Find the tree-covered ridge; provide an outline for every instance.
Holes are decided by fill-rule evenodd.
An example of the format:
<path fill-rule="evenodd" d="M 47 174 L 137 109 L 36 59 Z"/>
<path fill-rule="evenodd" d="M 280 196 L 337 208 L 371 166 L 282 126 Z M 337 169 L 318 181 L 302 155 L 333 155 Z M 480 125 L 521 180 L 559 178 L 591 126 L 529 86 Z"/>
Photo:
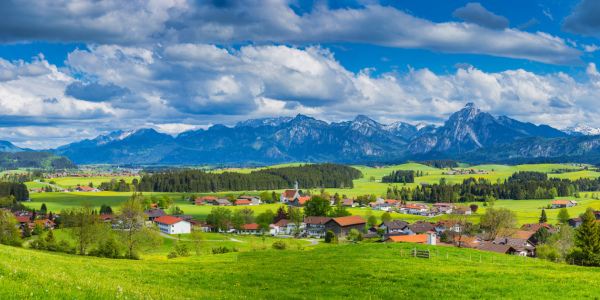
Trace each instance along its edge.
<path fill-rule="evenodd" d="M 328 188 L 354 188 L 353 179 L 361 178 L 362 174 L 358 169 L 343 165 L 327 163 L 323 164 L 311 164 L 295 167 L 270 168 L 245 174 L 234 172 L 213 173 L 196 170 L 188 170 L 177 173 L 168 173 L 143 176 L 137 186 L 137 190 L 145 192 L 207 192 L 230 191 L 287 189 L 293 188 L 294 182 L 298 181 L 300 187 L 305 189 Z"/>
<path fill-rule="evenodd" d="M 36 168 L 49 170 L 52 169 L 76 169 L 77 165 L 75 164 L 66 157 L 61 157 L 49 152 L 22 151 L 22 152 L 11 153 L 7 152 L 0 152 L 0 168 L 8 169 L 31 168 Z"/>
<path fill-rule="evenodd" d="M 537 181 L 546 181 L 548 178 L 547 173 L 532 171 L 520 171 L 514 173 L 508 178 L 508 182 L 518 182 Z"/>
<path fill-rule="evenodd" d="M 396 170 L 398 171 L 394 171 L 390 174 L 382 177 L 382 182 L 385 183 L 414 183 L 415 172 L 411 170 Z"/>
<path fill-rule="evenodd" d="M 420 161 L 416 162 L 418 163 L 429 166 L 442 169 L 445 168 L 456 168 L 459 166 L 457 162 L 453 160 L 449 159 L 440 159 L 438 160 L 430 160 Z"/>

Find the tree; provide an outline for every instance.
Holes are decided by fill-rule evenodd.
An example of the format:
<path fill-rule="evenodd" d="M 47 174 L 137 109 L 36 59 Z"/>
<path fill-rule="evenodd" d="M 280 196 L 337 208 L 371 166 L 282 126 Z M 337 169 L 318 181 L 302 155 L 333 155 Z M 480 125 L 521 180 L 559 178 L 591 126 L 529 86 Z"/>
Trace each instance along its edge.
<path fill-rule="evenodd" d="M 242 231 L 243 227 L 246 223 L 245 224 L 244 219 L 240 210 L 234 210 L 230 221 L 231 221 L 233 228 L 239 232 Z"/>
<path fill-rule="evenodd" d="M 173 215 L 180 215 L 184 214 L 184 211 L 178 206 L 171 206 L 170 210 L 170 214 Z"/>
<path fill-rule="evenodd" d="M 509 231 L 516 228 L 517 222 L 515 213 L 507 209 L 503 208 L 495 208 L 491 207 L 486 210 L 485 214 L 481 216 L 480 223 L 480 227 L 487 229 L 491 239 L 495 239 L 501 232 L 508 233 L 505 231 Z"/>
<path fill-rule="evenodd" d="M 313 196 L 311 199 L 306 201 L 304 205 L 304 211 L 305 215 L 310 216 L 315 216 L 324 217 L 328 216 L 331 209 L 330 202 L 329 200 L 319 196 Z"/>
<path fill-rule="evenodd" d="M 440 236 L 440 242 L 449 244 L 452 243 L 451 235 L 447 232 L 449 231 L 444 231 Z"/>
<path fill-rule="evenodd" d="M 190 235 L 190 239 L 192 240 L 196 254 L 196 255 L 200 255 L 205 247 L 207 243 L 205 234 L 203 230 L 195 228 L 192 228 L 191 234 Z"/>
<path fill-rule="evenodd" d="M 273 201 L 272 194 L 271 194 L 267 191 L 265 191 L 260 194 L 261 201 L 265 202 L 266 203 L 271 203 Z"/>
<path fill-rule="evenodd" d="M 254 215 L 254 210 L 248 207 L 246 207 L 239 210 L 242 217 L 244 221 L 244 224 L 249 224 L 254 223 L 255 218 Z"/>
<path fill-rule="evenodd" d="M 582 254 L 583 258 L 586 263 L 594 265 L 598 264 L 599 259 L 598 255 L 600 251 L 600 233 L 599 226 L 597 222 L 592 209 L 588 207 L 586 211 L 582 217 L 582 223 L 577 232 L 575 238 L 575 245 L 581 249 Z"/>
<path fill-rule="evenodd" d="M 207 222 L 212 225 L 215 232 L 228 231 L 228 222 L 231 217 L 231 210 L 224 207 L 216 207 L 211 210 L 211 213 L 207 217 Z"/>
<path fill-rule="evenodd" d="M 548 230 L 545 226 L 540 226 L 540 228 L 532 235 L 531 239 L 535 244 L 539 245 L 544 244 L 547 242 L 551 235 Z"/>
<path fill-rule="evenodd" d="M 301 226 L 303 221 L 303 217 L 301 209 L 296 207 L 289 207 L 288 211 L 289 219 L 292 224 L 294 224 L 294 228 L 295 234 L 299 234 L 301 229 Z"/>
<path fill-rule="evenodd" d="M 331 211 L 330 216 L 335 218 L 337 217 L 341 217 L 350 216 L 351 214 L 346 207 L 342 205 L 338 205 Z"/>
<path fill-rule="evenodd" d="M 17 225 L 18 225 L 17 221 L 11 213 L 0 210 L 0 243 L 7 245 L 17 246 L 22 247 L 21 235 L 19 232 Z"/>
<path fill-rule="evenodd" d="M 270 230 L 270 224 L 272 224 L 274 219 L 275 215 L 272 211 L 272 210 L 269 209 L 264 212 L 260 214 L 256 217 L 256 221 L 258 225 L 258 229 L 263 233 Z"/>
<path fill-rule="evenodd" d="M 325 242 L 327 243 L 331 243 L 335 238 L 335 234 L 331 231 L 327 231 L 325 235 Z"/>
<path fill-rule="evenodd" d="M 47 213 L 47 208 L 45 203 L 43 203 L 40 209 L 40 211 L 44 212 L 42 213 Z"/>
<path fill-rule="evenodd" d="M 351 229 L 349 233 L 347 235 L 347 240 L 356 240 L 358 237 L 360 233 L 359 231 L 355 229 Z"/>
<path fill-rule="evenodd" d="M 274 223 L 276 223 L 284 219 L 289 219 L 289 216 L 284 206 L 281 206 L 277 209 L 276 214 L 274 219 Z"/>
<path fill-rule="evenodd" d="M 539 223 L 546 223 L 547 221 L 547 217 L 544 209 L 542 209 L 541 216 L 539 220 Z"/>
<path fill-rule="evenodd" d="M 72 208 L 68 220 L 68 226 L 70 229 L 69 234 L 76 239 L 80 255 L 85 255 L 90 245 L 95 242 L 97 238 L 100 234 L 101 230 L 104 225 L 100 224 L 100 219 L 93 214 L 93 209 L 85 199 L 83 205 L 83 206 Z"/>
<path fill-rule="evenodd" d="M 386 212 L 382 214 L 381 219 L 382 222 L 388 222 L 392 220 L 391 214 L 388 212 Z"/>
<path fill-rule="evenodd" d="M 22 232 L 23 237 L 28 238 L 26 237 L 31 237 L 32 234 L 28 224 L 26 222 L 26 224 L 21 227 L 23 227 Z"/>
<path fill-rule="evenodd" d="M 476 204 L 472 204 L 469 206 L 472 212 L 472 213 L 476 213 L 478 209 L 478 205 Z"/>
<path fill-rule="evenodd" d="M 37 223 L 35 223 L 33 231 L 33 235 L 37 235 L 39 236 L 43 234 L 44 228 L 43 226 Z"/>
<path fill-rule="evenodd" d="M 557 217 L 560 223 L 566 224 L 570 218 L 570 216 L 567 209 L 563 207 L 563 208 L 560 209 Z"/>
<path fill-rule="evenodd" d="M 377 225 L 377 218 L 373 215 L 372 215 L 368 218 L 367 222 L 367 226 L 370 228 L 371 228 Z"/>
<path fill-rule="evenodd" d="M 134 259 L 138 257 L 137 251 L 148 249 L 155 248 L 161 245 L 163 241 L 156 226 L 147 226 L 145 222 L 148 218 L 148 216 L 144 211 L 141 197 L 131 197 L 133 198 L 128 198 L 120 205 L 119 216 L 121 221 L 122 237 L 127 250 L 127 257 L 130 259 Z"/>

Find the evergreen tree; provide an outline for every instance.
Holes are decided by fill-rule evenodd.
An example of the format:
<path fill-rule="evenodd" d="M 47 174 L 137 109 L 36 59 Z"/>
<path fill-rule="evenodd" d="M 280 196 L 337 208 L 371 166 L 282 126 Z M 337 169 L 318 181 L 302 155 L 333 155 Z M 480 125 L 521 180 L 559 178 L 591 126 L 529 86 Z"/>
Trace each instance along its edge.
<path fill-rule="evenodd" d="M 547 217 L 544 209 L 542 209 L 541 218 L 540 216 L 539 223 L 546 223 L 547 221 Z"/>
<path fill-rule="evenodd" d="M 31 231 L 28 224 L 27 223 L 23 225 L 22 224 L 23 228 L 22 233 L 23 237 L 31 237 Z"/>
<path fill-rule="evenodd" d="M 47 213 L 47 208 L 45 203 L 43 203 L 40 210 L 41 211 L 45 213 Z"/>
<path fill-rule="evenodd" d="M 599 256 L 600 248 L 600 235 L 599 226 L 597 222 L 592 209 L 588 208 L 582 217 L 583 221 L 576 234 L 575 245 L 580 248 L 582 252 L 583 258 L 586 263 L 596 265 L 600 260 Z"/>
<path fill-rule="evenodd" d="M 545 244 L 550 237 L 551 235 L 548 230 L 545 226 L 540 226 L 540 228 L 533 234 L 531 238 L 534 243 L 538 245 Z"/>

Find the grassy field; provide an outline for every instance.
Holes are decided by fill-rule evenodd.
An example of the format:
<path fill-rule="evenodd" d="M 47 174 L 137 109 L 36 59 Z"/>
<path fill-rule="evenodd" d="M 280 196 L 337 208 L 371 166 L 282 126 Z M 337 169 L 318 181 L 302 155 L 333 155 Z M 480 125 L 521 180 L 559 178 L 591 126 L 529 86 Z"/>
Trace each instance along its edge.
<path fill-rule="evenodd" d="M 61 178 L 54 178 L 47 181 L 54 180 L 58 186 L 65 188 L 75 188 L 78 184 L 82 186 L 88 186 L 90 182 L 96 187 L 100 185 L 103 182 L 109 182 L 113 179 L 120 181 L 122 178 L 126 183 L 131 183 L 135 177 L 65 177 Z M 137 177 L 138 181 L 141 178 Z"/>
<path fill-rule="evenodd" d="M 115 260 L 48 253 L 0 246 L 0 296 L 4 299 L 105 299 L 109 298 L 130 299 L 236 299 L 240 298 L 261 299 L 337 299 L 341 298 L 366 299 L 570 299 L 594 298 L 600 293 L 600 275 L 595 268 L 578 267 L 510 256 L 467 249 L 397 243 L 393 244 L 361 244 L 321 248 L 310 251 L 284 251 L 246 252 L 216 255 L 206 255 L 168 260 L 155 259 L 142 261 Z M 413 247 L 432 250 L 433 257 L 429 259 L 407 257 L 406 252 Z"/>

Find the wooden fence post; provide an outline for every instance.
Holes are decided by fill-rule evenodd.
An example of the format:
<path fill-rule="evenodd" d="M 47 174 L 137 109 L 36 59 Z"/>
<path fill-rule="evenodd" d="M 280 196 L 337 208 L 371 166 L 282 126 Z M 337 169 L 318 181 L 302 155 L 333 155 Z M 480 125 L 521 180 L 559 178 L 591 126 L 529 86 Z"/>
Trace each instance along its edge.
<path fill-rule="evenodd" d="M 460 258 L 460 251 L 459 253 L 459 260 Z"/>
<path fill-rule="evenodd" d="M 403 248 L 401 246 L 401 257 L 403 254 Z"/>
<path fill-rule="evenodd" d="M 430 259 L 431 258 L 430 251 L 428 248 L 428 259 Z"/>
<path fill-rule="evenodd" d="M 492 263 L 494 263 L 494 257 L 492 257 Z"/>
<path fill-rule="evenodd" d="M 447 253 L 447 260 L 449 258 L 448 251 Z"/>

